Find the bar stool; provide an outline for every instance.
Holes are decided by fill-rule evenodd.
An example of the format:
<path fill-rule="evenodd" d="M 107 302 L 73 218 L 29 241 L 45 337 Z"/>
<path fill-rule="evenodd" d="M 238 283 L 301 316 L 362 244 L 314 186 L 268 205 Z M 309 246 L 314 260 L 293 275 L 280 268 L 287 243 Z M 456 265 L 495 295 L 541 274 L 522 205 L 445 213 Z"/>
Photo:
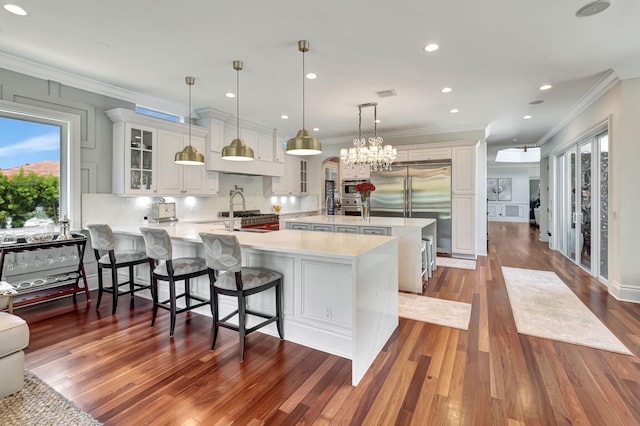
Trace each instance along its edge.
<path fill-rule="evenodd" d="M 424 237 L 423 241 L 425 245 L 426 267 L 427 274 L 426 275 L 428 278 L 432 278 L 433 273 L 436 269 L 436 250 L 433 241 L 432 237 Z"/>
<path fill-rule="evenodd" d="M 205 255 L 210 280 L 213 286 L 214 330 L 211 351 L 215 346 L 219 326 L 234 330 L 239 332 L 240 350 L 240 361 L 244 361 L 245 343 L 245 336 L 275 321 L 280 339 L 284 339 L 283 328 L 283 292 L 282 275 L 277 272 L 263 268 L 241 267 L 241 249 L 236 236 L 219 234 L 199 233 L 204 243 Z M 275 286 L 275 315 L 254 311 L 247 308 L 247 297 L 251 295 L 265 291 Z M 237 298 L 238 308 L 220 320 L 218 299 L 219 294 Z M 248 314 L 266 319 L 253 327 L 247 328 L 247 318 Z M 228 322 L 228 320 L 237 315 L 238 317 L 238 325 Z"/>
<path fill-rule="evenodd" d="M 209 305 L 213 313 L 213 307 L 211 300 L 213 293 L 213 285 L 210 283 L 210 298 L 206 299 L 191 293 L 190 279 L 208 274 L 207 266 L 204 259 L 197 257 L 172 258 L 172 246 L 170 237 L 166 230 L 159 228 L 139 228 L 145 241 L 146 251 L 149 261 L 154 306 L 151 326 L 154 327 L 158 307 L 169 310 L 171 315 L 170 336 L 174 334 L 176 315 L 202 306 Z M 169 299 L 162 301 L 158 301 L 158 280 L 168 282 L 169 290 Z M 176 281 L 184 281 L 184 293 L 176 294 Z M 177 308 L 177 300 L 184 297 L 186 306 L 180 309 Z M 193 299 L 198 303 L 192 304 Z"/>
<path fill-rule="evenodd" d="M 98 309 L 104 292 L 112 293 L 113 297 L 112 314 L 115 314 L 119 296 L 127 294 L 133 295 L 135 292 L 147 289 L 151 289 L 151 285 L 136 283 L 134 280 L 134 266 L 144 264 L 148 262 L 148 258 L 144 251 L 130 250 L 115 251 L 115 239 L 112 231 L 109 225 L 105 224 L 88 224 L 87 227 L 89 231 L 92 245 L 98 266 L 98 280 L 99 288 L 96 309 Z M 103 287 L 103 269 L 111 269 L 112 279 L 112 287 Z M 117 270 L 120 268 L 128 268 L 129 280 L 119 284 Z M 128 290 L 124 291 L 120 291 L 120 287 L 128 285 Z M 102 256 L 99 251 L 108 252 Z"/>

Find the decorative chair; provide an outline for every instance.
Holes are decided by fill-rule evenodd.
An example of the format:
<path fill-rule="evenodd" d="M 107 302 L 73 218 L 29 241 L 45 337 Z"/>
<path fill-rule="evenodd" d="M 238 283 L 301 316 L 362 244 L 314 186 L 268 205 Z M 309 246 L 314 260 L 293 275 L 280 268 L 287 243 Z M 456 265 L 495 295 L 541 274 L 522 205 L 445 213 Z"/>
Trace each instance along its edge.
<path fill-rule="evenodd" d="M 30 334 L 27 323 L 21 318 L 15 315 L 3 312 L 0 312 L 0 398 L 4 397 L 19 391 L 24 387 L 24 354 L 23 349 L 28 346 Z M 0 304 L 0 311 L 4 306 L 4 302 Z"/>
<path fill-rule="evenodd" d="M 204 243 L 205 260 L 208 268 L 209 277 L 213 287 L 214 329 L 211 351 L 215 346 L 219 326 L 234 330 L 239 332 L 240 350 L 240 361 L 244 361 L 245 341 L 246 335 L 273 322 L 277 322 L 277 328 L 280 338 L 284 339 L 283 328 L 283 293 L 282 274 L 265 268 L 241 267 L 241 250 L 236 236 L 219 234 L 199 233 Z M 267 290 L 275 286 L 275 314 L 273 315 L 254 311 L 247 308 L 247 297 Z M 220 294 L 237 298 L 238 308 L 223 318 L 219 320 L 219 306 L 218 302 Z M 266 319 L 253 327 L 247 328 L 247 314 Z M 238 317 L 238 325 L 227 321 L 237 315 Z"/>
<path fill-rule="evenodd" d="M 118 297 L 127 294 L 133 294 L 138 291 L 151 288 L 151 285 L 142 284 L 134 282 L 134 266 L 144 264 L 148 262 L 148 258 L 144 251 L 129 250 L 115 251 L 115 239 L 109 225 L 105 224 L 88 224 L 87 227 L 89 231 L 92 245 L 98 266 L 98 282 L 99 288 L 96 309 L 99 308 L 102 298 L 103 292 L 113 293 L 113 297 L 112 314 L 115 314 L 118 301 Z M 111 269 L 112 279 L 112 287 L 104 287 L 103 282 L 103 269 Z M 121 268 L 128 268 L 129 280 L 122 283 L 118 283 L 118 275 L 117 270 Z M 120 287 L 128 285 L 128 290 L 122 291 Z"/>
<path fill-rule="evenodd" d="M 174 334 L 176 315 L 202 306 L 209 305 L 213 314 L 213 308 L 211 301 L 213 294 L 213 287 L 210 283 L 210 298 L 206 299 L 191 293 L 190 279 L 208 274 L 207 266 L 204 259 L 195 257 L 172 258 L 172 246 L 170 237 L 166 230 L 159 228 L 139 228 L 145 241 L 147 255 L 149 259 L 154 308 L 153 306 L 152 328 L 155 323 L 158 307 L 169 310 L 171 314 L 170 337 Z M 167 281 L 169 288 L 169 299 L 159 302 L 158 297 L 158 280 Z M 177 294 L 175 282 L 185 280 L 184 293 Z M 186 306 L 182 308 L 177 309 L 177 300 L 184 297 Z M 192 304 L 193 299 L 199 303 Z"/>

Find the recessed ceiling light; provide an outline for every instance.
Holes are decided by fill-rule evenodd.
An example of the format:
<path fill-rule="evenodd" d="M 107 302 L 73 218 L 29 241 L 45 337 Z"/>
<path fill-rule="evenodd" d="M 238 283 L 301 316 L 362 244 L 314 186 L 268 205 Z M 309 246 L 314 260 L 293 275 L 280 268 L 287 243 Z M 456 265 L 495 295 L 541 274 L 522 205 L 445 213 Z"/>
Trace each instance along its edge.
<path fill-rule="evenodd" d="M 311 72 L 306 74 L 306 78 L 312 80 L 317 78 L 317 75 L 314 73 Z"/>
<path fill-rule="evenodd" d="M 4 9 L 13 14 L 21 16 L 26 16 L 27 12 L 21 7 L 17 5 L 13 4 L 6 4 L 5 6 L 4 4 Z"/>
<path fill-rule="evenodd" d="M 523 116 L 523 119 L 531 119 L 532 117 L 532 115 L 527 115 Z"/>
<path fill-rule="evenodd" d="M 605 0 L 596 0 L 578 9 L 575 14 L 576 17 L 587 17 L 595 15 L 602 12 L 607 9 L 611 5 L 611 1 Z"/>
<path fill-rule="evenodd" d="M 289 118 L 288 115 L 284 114 L 282 116 L 281 114 L 281 119 L 287 119 Z"/>
<path fill-rule="evenodd" d="M 513 138 L 512 141 L 516 142 L 519 140 L 517 138 Z"/>
<path fill-rule="evenodd" d="M 236 95 L 234 93 L 230 92 L 228 92 L 227 94 L 226 92 L 226 97 L 231 98 L 235 98 Z"/>
<path fill-rule="evenodd" d="M 448 93 L 452 91 L 452 88 L 448 87 L 445 87 L 441 89 L 441 92 L 444 93 Z"/>
<path fill-rule="evenodd" d="M 312 129 L 314 130 L 312 131 L 316 131 L 316 132 L 320 130 L 320 129 L 316 127 Z"/>
<path fill-rule="evenodd" d="M 427 52 L 433 52 L 439 49 L 439 45 L 435 43 L 430 43 L 424 47 L 424 50 Z"/>
<path fill-rule="evenodd" d="M 543 91 L 548 90 L 552 88 L 552 85 L 548 84 L 545 84 L 541 86 L 538 89 Z"/>
<path fill-rule="evenodd" d="M 530 100 L 529 105 L 536 105 L 540 104 L 544 102 L 543 100 L 533 100 L 535 101 L 531 101 Z"/>
<path fill-rule="evenodd" d="M 459 109 L 455 108 L 454 108 L 449 111 L 452 113 L 458 113 L 459 111 Z"/>

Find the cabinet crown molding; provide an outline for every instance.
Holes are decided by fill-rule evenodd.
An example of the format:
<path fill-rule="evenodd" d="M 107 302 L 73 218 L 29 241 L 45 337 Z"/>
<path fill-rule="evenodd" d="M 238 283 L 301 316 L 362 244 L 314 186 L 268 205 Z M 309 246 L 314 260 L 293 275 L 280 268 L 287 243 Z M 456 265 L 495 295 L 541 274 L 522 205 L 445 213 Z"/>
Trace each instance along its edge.
<path fill-rule="evenodd" d="M 105 111 L 105 113 L 114 123 L 122 121 L 129 122 L 133 122 L 139 125 L 143 125 L 160 129 L 178 132 L 188 134 L 189 130 L 189 125 L 184 123 L 178 123 L 138 113 L 132 110 L 124 108 L 117 108 Z M 199 136 L 206 137 L 208 134 L 208 129 L 200 126 L 192 125 L 191 128 L 192 134 Z"/>

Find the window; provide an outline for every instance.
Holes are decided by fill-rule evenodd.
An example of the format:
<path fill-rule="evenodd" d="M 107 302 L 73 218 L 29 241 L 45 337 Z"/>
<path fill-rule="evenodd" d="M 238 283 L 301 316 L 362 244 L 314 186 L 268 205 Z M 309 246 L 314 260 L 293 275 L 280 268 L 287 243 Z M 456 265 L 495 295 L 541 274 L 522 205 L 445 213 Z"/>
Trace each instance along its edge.
<path fill-rule="evenodd" d="M 10 102 L 0 101 L 0 117 L 16 120 L 42 124 L 58 130 L 59 138 L 59 200 L 56 219 L 67 215 L 70 221 L 71 229 L 80 229 L 81 225 L 80 164 L 81 145 L 80 136 L 81 119 L 79 115 Z M 0 204 L 0 212 L 4 210 L 4 206 Z M 4 141 L 1 146 L 7 146 Z M 7 141 L 6 137 L 0 140 Z"/>
<path fill-rule="evenodd" d="M 181 121 L 179 116 L 167 113 L 162 112 L 155 110 L 139 106 L 136 106 L 135 111 L 139 113 L 163 119 L 174 122 L 179 122 Z"/>

